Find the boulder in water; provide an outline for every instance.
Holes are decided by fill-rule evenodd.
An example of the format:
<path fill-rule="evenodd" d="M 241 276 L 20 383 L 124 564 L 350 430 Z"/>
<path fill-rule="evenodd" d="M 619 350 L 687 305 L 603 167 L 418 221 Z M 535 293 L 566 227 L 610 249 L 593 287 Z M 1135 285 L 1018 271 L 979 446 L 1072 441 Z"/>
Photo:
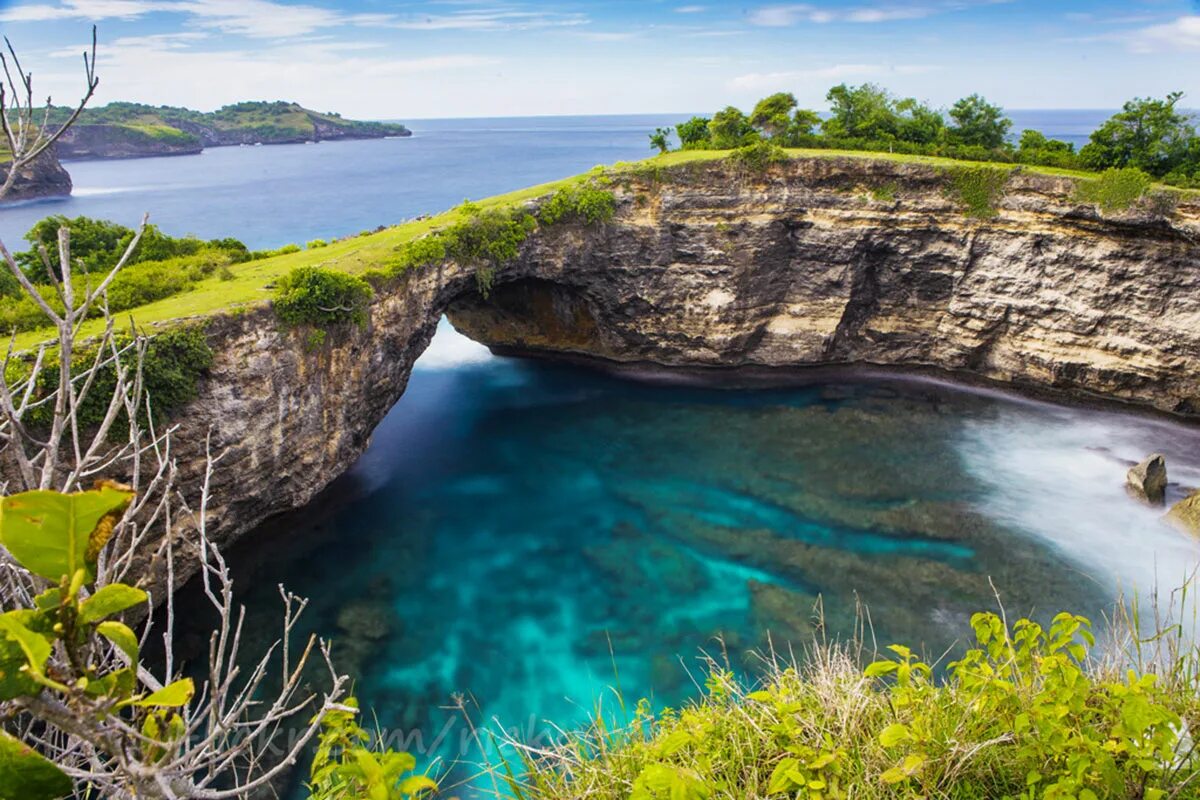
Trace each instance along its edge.
<path fill-rule="evenodd" d="M 1164 455 L 1158 454 L 1152 454 L 1129 470 L 1126 479 L 1126 488 L 1130 495 L 1143 502 L 1152 505 L 1162 505 L 1165 500 L 1165 492 L 1167 484 L 1167 475 Z"/>
<path fill-rule="evenodd" d="M 1166 520 L 1176 527 L 1195 536 L 1200 537 L 1200 489 L 1193 491 L 1186 497 L 1175 504 L 1166 515 Z"/>

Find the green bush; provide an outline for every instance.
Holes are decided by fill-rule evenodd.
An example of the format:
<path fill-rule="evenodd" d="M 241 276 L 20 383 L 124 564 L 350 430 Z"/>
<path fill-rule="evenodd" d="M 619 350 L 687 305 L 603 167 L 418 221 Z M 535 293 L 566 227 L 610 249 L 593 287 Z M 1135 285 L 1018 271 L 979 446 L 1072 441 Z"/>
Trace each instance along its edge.
<path fill-rule="evenodd" d="M 523 210 L 510 208 L 483 209 L 469 201 L 460 207 L 460 219 L 452 225 L 421 238 L 404 243 L 397 248 L 397 255 L 388 266 L 391 274 L 399 274 L 408 269 L 433 266 L 452 259 L 465 266 L 474 267 L 478 290 L 486 297 L 490 293 L 496 270 L 518 257 L 523 241 L 537 228 L 537 221 L 533 215 Z"/>
<path fill-rule="evenodd" d="M 1076 199 L 1082 202 L 1094 204 L 1104 211 L 1111 212 L 1128 210 L 1148 193 L 1152 185 L 1152 178 L 1140 169 L 1130 167 L 1126 168 L 1111 168 L 1103 172 L 1099 178 L 1079 182 L 1076 191 Z"/>
<path fill-rule="evenodd" d="M 38 251 L 40 245 L 47 249 L 55 278 L 60 278 L 57 245 L 59 229 L 65 227 L 69 230 L 73 273 L 106 272 L 116 265 L 135 235 L 135 230 L 116 223 L 84 217 L 69 218 L 60 215 L 48 217 L 36 223 L 24 237 L 31 245 L 30 249 L 16 254 L 15 259 L 34 283 L 49 283 L 50 277 Z M 246 261 L 251 254 L 242 242 L 231 238 L 204 241 L 194 237 L 173 237 L 163 234 L 155 225 L 147 225 L 137 247 L 128 261 L 127 265 L 220 252 L 228 262 Z"/>
<path fill-rule="evenodd" d="M 169 419 L 171 414 L 196 397 L 199 380 L 212 365 L 213 355 L 204 330 L 198 327 L 178 327 L 153 336 L 147 344 L 142 366 L 142 378 L 157 422 Z M 110 366 L 99 371 L 81 408 L 80 421 L 85 427 L 95 427 L 103 421 L 116 384 L 116 370 Z M 45 397 L 58 387 L 59 366 L 52 361 L 45 366 L 40 374 L 35 391 L 36 396 Z M 51 423 L 53 404 L 45 403 L 34 408 L 27 420 L 33 428 L 44 428 Z M 75 372 L 89 368 L 95 360 L 95 351 L 85 349 L 74 355 Z M 114 435 L 125 427 L 118 423 L 114 428 Z M 117 342 L 120 347 L 130 341 L 125 337 Z M 133 357 L 131 353 L 125 357 L 131 366 Z"/>
<path fill-rule="evenodd" d="M 508 769 L 515 795 L 531 800 L 585 797 L 595 800 L 702 800 L 706 798 L 822 798 L 980 800 L 1008 798 L 1147 800 L 1194 797 L 1200 766 L 1190 744 L 1197 720 L 1200 658 L 1190 644 L 1162 647 L 1163 659 L 1139 670 L 1088 655 L 1094 641 L 1088 619 L 1060 613 L 1048 628 L 1025 619 L 1008 628 L 1001 617 L 988 613 L 970 618 L 977 645 L 948 666 L 940 678 L 907 647 L 891 645 L 889 658 L 861 667 L 856 646 L 813 645 L 803 665 L 774 662 L 765 681 L 752 690 L 714 662 L 704 698 L 687 707 L 654 715 L 644 700 L 624 728 L 605 718 L 546 753 L 526 758 L 521 770 Z"/>
<path fill-rule="evenodd" d="M 134 263 L 123 268 L 112 281 L 107 290 L 109 310 L 114 313 L 129 310 L 191 289 L 198 282 L 220 270 L 227 273 L 229 264 L 243 260 L 239 252 L 205 244 L 193 254 L 163 260 Z M 0 295 L 0 329 L 7 331 L 24 331 L 45 327 L 48 323 L 38 305 L 21 290 L 13 295 Z M 35 287 L 55 310 L 62 311 L 62 306 L 52 285 L 44 284 Z M 97 281 L 97 276 L 84 274 L 72 278 L 76 293 L 81 294 Z M 93 316 L 100 316 L 103 310 L 98 307 L 93 309 Z"/>
<path fill-rule="evenodd" d="M 280 320 L 289 326 L 310 325 L 320 327 L 343 323 L 366 324 L 368 304 L 374 293 L 370 286 L 360 278 L 340 271 L 314 266 L 302 266 L 294 269 L 279 281 L 273 297 L 275 311 Z"/>
<path fill-rule="evenodd" d="M 948 194 L 962 205 L 967 216 L 979 218 L 989 218 L 997 215 L 996 205 L 1003 196 L 1004 189 L 1011 175 L 1009 170 L 992 167 L 964 167 L 947 170 L 949 185 Z"/>
<path fill-rule="evenodd" d="M 586 224 L 594 224 L 610 221 L 616 211 L 616 198 L 610 190 L 597 186 L 592 183 L 584 183 L 560 189 L 541 205 L 537 213 L 537 220 L 544 225 L 553 225 L 563 221 L 581 220 Z"/>
<path fill-rule="evenodd" d="M 788 156 L 780 146 L 764 140 L 733 150 L 728 157 L 730 162 L 748 171 L 760 173 L 765 172 L 771 165 L 788 161 Z"/>
<path fill-rule="evenodd" d="M 315 249 L 323 248 L 328 246 L 328 242 L 323 239 L 315 239 L 306 243 L 305 248 L 310 250 Z"/>

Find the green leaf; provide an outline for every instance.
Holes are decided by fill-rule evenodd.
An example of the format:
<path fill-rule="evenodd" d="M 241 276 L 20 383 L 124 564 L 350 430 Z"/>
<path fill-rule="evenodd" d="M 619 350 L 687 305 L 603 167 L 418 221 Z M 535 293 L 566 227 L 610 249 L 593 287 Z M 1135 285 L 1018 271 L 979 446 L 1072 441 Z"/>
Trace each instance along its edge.
<path fill-rule="evenodd" d="M 0 632 L 19 647 L 23 654 L 30 671 L 35 675 L 42 675 L 47 661 L 51 652 L 51 644 L 45 637 L 28 629 L 18 617 L 18 612 L 8 612 L 0 616 Z"/>
<path fill-rule="evenodd" d="M 769 795 L 781 794 L 793 791 L 795 787 L 795 783 L 790 776 L 789 773 L 797 769 L 801 763 L 795 758 L 788 757 L 781 760 L 772 772 L 767 791 Z"/>
<path fill-rule="evenodd" d="M 115 621 L 105 621 L 96 626 L 96 632 L 107 639 L 120 649 L 130 660 L 131 664 L 136 665 L 139 657 L 139 646 L 137 638 L 133 631 L 125 624 Z"/>
<path fill-rule="evenodd" d="M 409 776 L 399 783 L 399 790 L 402 795 L 414 797 L 428 791 L 436 792 L 438 788 L 438 784 L 433 780 L 426 776 Z"/>
<path fill-rule="evenodd" d="M 72 780 L 50 761 L 8 733 L 0 730 L 0 800 L 54 800 L 71 794 L 73 790 Z"/>
<path fill-rule="evenodd" d="M 864 674 L 868 677 L 880 677 L 894 672 L 898 669 L 898 665 L 894 662 L 890 661 L 878 661 L 869 665 L 866 669 Z"/>
<path fill-rule="evenodd" d="M 194 683 L 191 678 L 186 678 L 174 682 L 132 704 L 141 707 L 177 707 L 185 705 L 192 699 L 195 691 Z"/>
<path fill-rule="evenodd" d="M 9 700 L 19 697 L 36 694 L 42 688 L 21 668 L 27 664 L 27 659 L 23 651 L 17 644 L 6 637 L 0 635 L 0 701 Z"/>
<path fill-rule="evenodd" d="M 102 588 L 82 603 L 78 619 L 81 624 L 89 624 L 106 618 L 132 607 L 139 605 L 148 601 L 148 594 L 142 590 L 123 584 L 112 584 Z"/>
<path fill-rule="evenodd" d="M 116 523 L 133 498 L 132 492 L 110 486 L 99 489 L 71 494 L 42 490 L 31 491 L 5 497 L 0 502 L 0 542 L 23 567 L 55 583 L 83 568 L 89 578 L 93 577 L 96 558 Z"/>
<path fill-rule="evenodd" d="M 136 675 L 133 667 L 127 667 L 115 671 L 96 679 L 90 680 L 84 692 L 90 696 L 97 697 L 103 696 L 120 700 L 128 698 L 136 688 Z"/>
<path fill-rule="evenodd" d="M 910 731 L 906 725 L 898 723 L 894 723 L 883 730 L 879 736 L 879 741 L 882 746 L 886 748 L 891 748 L 903 742 L 908 741 L 911 737 Z"/>
<path fill-rule="evenodd" d="M 34 604 L 36 608 L 43 611 L 58 608 L 62 602 L 62 590 L 57 587 L 52 587 L 37 595 L 34 599 Z"/>

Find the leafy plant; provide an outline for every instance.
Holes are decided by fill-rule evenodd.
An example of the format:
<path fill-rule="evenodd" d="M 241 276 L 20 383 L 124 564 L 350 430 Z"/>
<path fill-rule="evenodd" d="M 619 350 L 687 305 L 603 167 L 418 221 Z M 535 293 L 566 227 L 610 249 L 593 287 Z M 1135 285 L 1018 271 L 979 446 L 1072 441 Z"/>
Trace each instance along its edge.
<path fill-rule="evenodd" d="M 366 324 L 368 304 L 374 293 L 370 286 L 360 278 L 340 271 L 314 266 L 302 266 L 294 269 L 278 282 L 273 298 L 275 311 L 280 320 L 291 326 L 308 324 L 320 327 L 349 323 Z"/>
<path fill-rule="evenodd" d="M 989 218 L 997 215 L 996 205 L 1002 197 L 1011 174 L 1008 170 L 982 166 L 980 167 L 958 167 L 948 170 L 949 184 L 948 193 L 964 207 L 964 212 L 967 216 L 979 218 Z"/>
<path fill-rule="evenodd" d="M 1152 178 L 1140 169 L 1129 167 L 1119 169 L 1114 167 L 1104 171 L 1098 179 L 1082 181 L 1076 187 L 1076 199 L 1082 202 L 1094 204 L 1107 213 L 1127 210 L 1147 195 L 1152 185 Z"/>
<path fill-rule="evenodd" d="M 805 798 L 988 800 L 992 798 L 1151 800 L 1191 797 L 1200 769 L 1187 733 L 1197 725 L 1200 653 L 1185 642 L 1182 656 L 1159 663 L 1158 670 L 1119 669 L 1090 655 L 1094 638 L 1087 618 L 1061 613 L 1046 626 L 1024 618 L 1010 628 L 997 614 L 980 613 L 970 619 L 976 642 L 939 675 L 910 648 L 892 644 L 887 657 L 859 667 L 856 646 L 813 645 L 802 664 L 778 664 L 758 688 L 751 690 L 713 662 L 703 699 L 682 709 L 667 709 L 654 716 L 644 700 L 624 727 L 598 716 L 593 726 L 545 754 L 524 761 L 525 778 L 509 778 L 515 793 L 527 800 L 555 800 L 567 796 L 605 800 L 724 797 Z M 1168 630 L 1153 639 L 1181 635 Z"/>
<path fill-rule="evenodd" d="M 406 800 L 437 791 L 437 783 L 426 775 L 409 774 L 415 767 L 415 760 L 409 753 L 392 751 L 376 752 L 363 745 L 371 741 L 371 735 L 357 724 L 355 712 L 335 710 L 324 717 L 317 749 L 310 768 L 310 778 L 307 786 L 312 800 Z M 351 696 L 343 705 L 350 709 L 358 709 L 357 701 Z"/>
<path fill-rule="evenodd" d="M 734 150 L 728 157 L 732 163 L 750 172 L 761 173 L 765 172 L 771 165 L 788 161 L 788 157 L 785 151 L 779 146 L 768 141 L 762 140 Z"/>

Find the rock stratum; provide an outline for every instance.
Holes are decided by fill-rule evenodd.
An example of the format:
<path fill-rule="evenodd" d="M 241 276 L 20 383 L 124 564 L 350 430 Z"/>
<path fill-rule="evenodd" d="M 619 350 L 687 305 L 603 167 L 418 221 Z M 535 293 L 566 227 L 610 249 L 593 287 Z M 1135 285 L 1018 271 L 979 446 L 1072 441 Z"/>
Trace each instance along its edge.
<path fill-rule="evenodd" d="M 213 449 L 227 451 L 213 482 L 212 520 L 223 539 L 234 537 L 276 513 L 302 505 L 351 465 L 367 446 L 372 431 L 405 389 L 410 371 L 445 312 L 461 332 L 502 352 L 592 359 L 606 363 L 729 372 L 745 369 L 792 379 L 804 367 L 868 366 L 927 371 L 1071 397 L 1104 398 L 1197 420 L 1200 412 L 1200 204 L 1184 197 L 1174 208 L 1106 214 L 1074 200 L 1074 180 L 1016 171 L 987 219 L 967 217 L 950 172 L 934 167 L 863 158 L 795 159 L 758 174 L 721 161 L 628 173 L 616 181 L 618 212 L 607 225 L 561 224 L 540 229 L 525 242 L 519 258 L 499 271 L 490 298 L 479 296 L 471 267 L 452 263 L 406 274 L 378 292 L 366 326 L 331 331 L 320 349 L 307 347 L 305 331 L 282 329 L 269 307 L 213 319 L 208 328 L 217 359 L 197 398 L 180 416 L 175 448 L 185 475 L 202 475 L 205 437 L 211 429 Z"/>

